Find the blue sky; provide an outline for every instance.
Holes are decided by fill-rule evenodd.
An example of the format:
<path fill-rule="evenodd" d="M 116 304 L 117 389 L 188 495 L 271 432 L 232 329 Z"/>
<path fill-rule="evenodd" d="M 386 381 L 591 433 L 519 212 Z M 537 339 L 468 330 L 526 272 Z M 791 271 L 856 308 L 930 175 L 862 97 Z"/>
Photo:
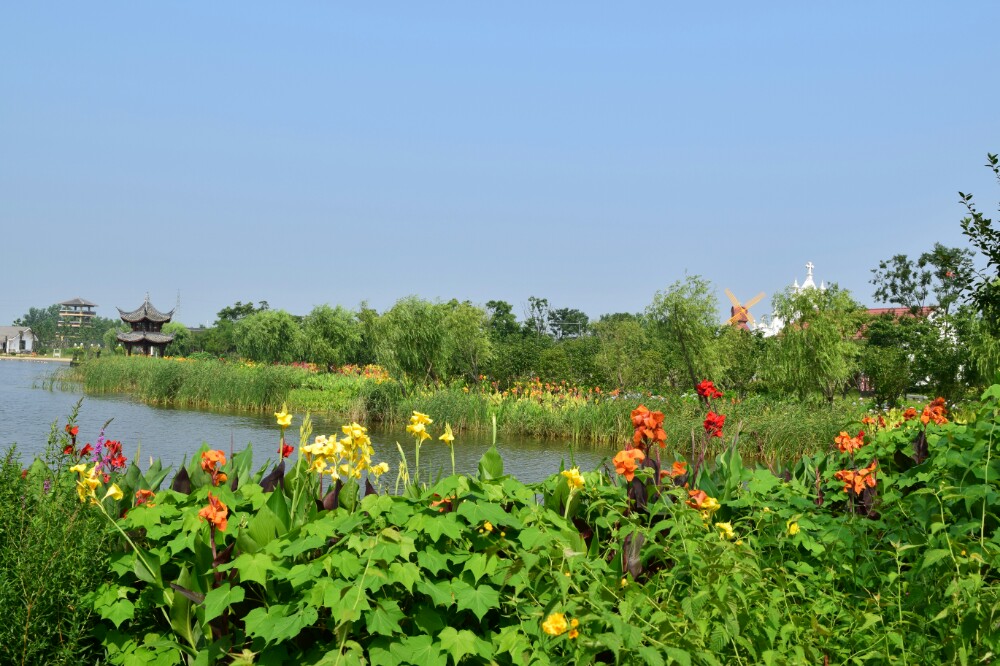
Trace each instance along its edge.
<path fill-rule="evenodd" d="M 999 191 L 984 165 L 986 152 L 1000 152 L 1000 92 L 995 71 L 1000 2 L 961 3 L 802 3 L 402 3 L 5 3 L 0 18 L 0 325 L 28 310 L 78 296 L 97 302 L 103 317 L 138 305 L 148 291 L 157 307 L 171 308 L 180 292 L 179 321 L 210 325 L 219 309 L 236 301 L 259 300 L 300 315 L 322 302 L 355 307 L 364 299 L 381 311 L 408 293 L 431 299 L 508 300 L 518 312 L 532 295 L 591 314 L 645 309 L 655 293 L 688 274 L 698 274 L 741 297 L 779 292 L 814 262 L 817 280 L 835 281 L 871 306 L 870 269 L 895 253 L 917 255 L 937 242 L 963 246 L 957 190 L 973 191 L 986 212 L 995 212 Z"/>

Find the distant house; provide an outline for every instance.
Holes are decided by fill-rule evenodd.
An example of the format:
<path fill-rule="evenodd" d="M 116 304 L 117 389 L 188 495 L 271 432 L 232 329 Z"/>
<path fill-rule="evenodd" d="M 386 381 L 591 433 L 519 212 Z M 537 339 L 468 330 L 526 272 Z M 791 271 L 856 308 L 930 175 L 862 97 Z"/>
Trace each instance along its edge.
<path fill-rule="evenodd" d="M 32 353 L 37 342 L 37 338 L 30 328 L 18 326 L 0 326 L 0 352 L 10 354 Z"/>

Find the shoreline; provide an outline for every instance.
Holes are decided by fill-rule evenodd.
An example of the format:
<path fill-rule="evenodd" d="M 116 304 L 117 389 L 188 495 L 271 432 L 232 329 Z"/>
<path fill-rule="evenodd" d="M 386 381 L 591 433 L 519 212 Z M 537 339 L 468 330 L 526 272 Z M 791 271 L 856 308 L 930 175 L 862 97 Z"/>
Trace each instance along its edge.
<path fill-rule="evenodd" d="M 24 355 L 0 355 L 0 361 L 4 361 L 8 360 L 15 361 L 44 362 L 67 363 L 71 362 L 73 358 L 65 358 L 43 357 Z"/>

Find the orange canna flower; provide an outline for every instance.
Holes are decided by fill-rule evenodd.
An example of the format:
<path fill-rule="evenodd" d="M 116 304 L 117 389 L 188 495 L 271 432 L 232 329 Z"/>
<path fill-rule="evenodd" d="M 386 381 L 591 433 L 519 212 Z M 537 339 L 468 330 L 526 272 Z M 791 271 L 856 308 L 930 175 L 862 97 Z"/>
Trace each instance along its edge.
<path fill-rule="evenodd" d="M 841 452 L 850 454 L 864 446 L 864 431 L 859 431 L 858 435 L 854 437 L 850 436 L 847 432 L 841 431 L 839 435 L 835 439 L 835 443 L 837 447 Z"/>
<path fill-rule="evenodd" d="M 623 475 L 628 482 L 632 481 L 639 462 L 645 461 L 645 455 L 640 449 L 627 449 L 621 451 L 614 457 L 613 461 L 617 473 Z"/>
<path fill-rule="evenodd" d="M 227 464 L 225 454 L 222 450 L 209 450 L 202 453 L 201 462 L 200 464 L 202 469 L 207 472 L 211 473 L 219 466 Z"/>
<path fill-rule="evenodd" d="M 141 489 L 135 492 L 135 505 L 147 504 L 155 495 L 153 491 L 146 489 Z"/>
<path fill-rule="evenodd" d="M 687 474 L 687 462 L 683 461 L 674 461 L 671 470 L 664 470 L 661 474 L 674 478 Z"/>
<path fill-rule="evenodd" d="M 917 414 L 915 408 L 911 407 L 905 411 L 903 415 L 903 419 L 907 421 L 916 418 Z"/>
<path fill-rule="evenodd" d="M 849 494 L 860 495 L 864 490 L 866 486 L 874 488 L 876 484 L 875 474 L 877 466 L 877 461 L 873 460 L 869 466 L 858 470 L 842 470 L 835 473 L 835 478 L 844 483 L 844 492 Z"/>
<path fill-rule="evenodd" d="M 209 492 L 208 495 L 209 505 L 199 511 L 199 517 L 204 519 L 210 523 L 214 528 L 222 531 L 226 531 L 227 523 L 228 509 L 224 503 Z"/>
<path fill-rule="evenodd" d="M 942 425 L 947 423 L 945 402 L 943 397 L 938 397 L 927 406 L 924 409 L 921 416 L 921 422 L 926 426 L 931 420 L 937 425 Z"/>

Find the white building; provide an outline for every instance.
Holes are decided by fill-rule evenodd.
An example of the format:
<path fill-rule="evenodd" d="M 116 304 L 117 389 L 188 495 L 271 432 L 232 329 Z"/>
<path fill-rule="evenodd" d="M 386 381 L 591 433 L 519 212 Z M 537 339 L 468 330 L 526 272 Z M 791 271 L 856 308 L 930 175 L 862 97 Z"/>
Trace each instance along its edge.
<path fill-rule="evenodd" d="M 30 328 L 17 326 L 0 326 L 0 353 L 13 354 L 32 353 L 37 340 Z"/>
<path fill-rule="evenodd" d="M 754 328 L 755 331 L 761 331 L 765 337 L 770 337 L 779 333 L 784 327 L 785 323 L 783 319 L 776 314 L 772 313 L 769 317 L 765 316 Z M 821 281 L 819 287 L 815 284 L 813 275 L 814 265 L 811 261 L 805 264 L 807 271 L 807 275 L 801 286 L 795 278 L 792 287 L 793 293 L 797 294 L 808 289 L 819 289 L 825 291 L 825 281 Z"/>

